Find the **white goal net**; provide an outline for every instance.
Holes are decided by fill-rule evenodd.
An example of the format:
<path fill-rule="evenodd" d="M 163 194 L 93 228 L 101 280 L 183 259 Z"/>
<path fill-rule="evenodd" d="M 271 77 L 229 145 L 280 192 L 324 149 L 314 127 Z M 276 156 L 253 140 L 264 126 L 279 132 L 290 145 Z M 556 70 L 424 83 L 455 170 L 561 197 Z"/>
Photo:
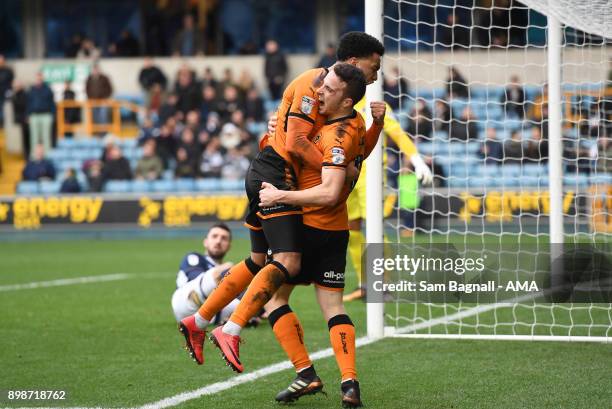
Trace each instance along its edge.
<path fill-rule="evenodd" d="M 575 244 L 573 251 L 567 246 L 559 248 L 565 262 L 564 279 L 572 281 L 572 290 L 582 288 L 582 295 L 555 294 L 552 298 L 537 299 L 524 293 L 514 298 L 494 297 L 443 302 L 411 299 L 400 292 L 387 293 L 383 319 L 388 334 L 399 336 L 488 337 L 521 339 L 612 340 L 612 307 L 606 294 L 612 284 L 610 267 L 612 238 L 612 3 L 606 0 L 570 1 L 456 0 L 384 1 L 383 38 L 386 46 L 384 96 L 436 176 L 433 186 L 417 186 L 409 161 L 390 140 L 385 143 L 383 165 L 385 204 L 384 230 L 387 242 L 415 244 L 448 243 L 460 254 L 479 252 L 487 257 L 493 269 L 520 282 L 537 278 L 538 284 L 556 282 L 550 267 L 540 264 L 554 250 L 550 242 Z M 547 15 L 560 23 L 560 32 L 558 78 L 550 78 L 548 49 L 552 47 Z M 551 238 L 551 224 L 560 219 L 562 226 L 552 226 L 563 233 L 562 240 Z M 596 258 L 575 256 L 577 250 L 597 253 Z M 557 198 L 550 187 L 563 186 Z M 550 215 L 555 208 L 562 209 L 558 219 Z M 561 120 L 556 120 L 555 107 L 560 109 Z M 575 269 L 567 274 L 568 262 Z"/>

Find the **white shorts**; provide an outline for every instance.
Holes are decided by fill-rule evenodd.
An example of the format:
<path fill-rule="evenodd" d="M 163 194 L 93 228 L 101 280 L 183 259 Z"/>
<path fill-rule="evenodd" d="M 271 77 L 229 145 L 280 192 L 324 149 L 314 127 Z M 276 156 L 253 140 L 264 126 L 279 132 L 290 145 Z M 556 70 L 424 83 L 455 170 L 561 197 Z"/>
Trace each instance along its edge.
<path fill-rule="evenodd" d="M 212 274 L 204 272 L 194 280 L 188 282 L 181 287 L 176 289 L 172 297 L 172 308 L 177 322 L 184 318 L 197 312 L 207 297 L 217 286 Z M 226 321 L 233 312 L 240 300 L 235 299 L 229 304 L 218 314 L 213 318 L 212 322 L 219 323 Z"/>

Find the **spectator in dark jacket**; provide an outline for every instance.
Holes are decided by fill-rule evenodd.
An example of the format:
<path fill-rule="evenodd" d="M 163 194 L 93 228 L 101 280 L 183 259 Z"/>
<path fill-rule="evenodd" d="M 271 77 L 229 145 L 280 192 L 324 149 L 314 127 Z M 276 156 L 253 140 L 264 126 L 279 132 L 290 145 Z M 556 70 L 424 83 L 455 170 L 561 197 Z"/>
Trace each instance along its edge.
<path fill-rule="evenodd" d="M 440 98 L 435 101 L 433 119 L 434 129 L 437 131 L 448 132 L 450 127 L 451 119 L 451 109 L 448 103 Z"/>
<path fill-rule="evenodd" d="M 499 165 L 502 161 L 504 153 L 503 149 L 503 145 L 497 138 L 497 132 L 495 128 L 491 127 L 487 129 L 486 136 L 486 140 L 482 143 L 479 154 L 481 158 L 484 158 L 485 163 L 490 164 L 495 164 Z"/>
<path fill-rule="evenodd" d="M 383 88 L 385 93 L 384 96 L 384 100 L 390 105 L 393 110 L 398 110 L 407 97 L 409 90 L 409 85 L 406 79 L 401 76 L 398 67 L 393 67 L 390 74 L 384 76 Z"/>
<path fill-rule="evenodd" d="M 150 57 L 144 58 L 144 64 L 139 74 L 139 83 L 143 90 L 144 91 L 146 100 L 145 101 L 146 106 L 149 106 L 150 102 L 150 94 L 151 90 L 155 84 L 158 84 L 161 88 L 163 92 L 167 86 L 167 78 L 158 66 L 154 65 L 153 61 Z"/>
<path fill-rule="evenodd" d="M 270 40 L 266 43 L 265 66 L 265 76 L 267 80 L 270 93 L 271 99 L 278 100 L 281 98 L 288 70 L 288 67 L 285 55 L 279 50 L 278 43 L 274 40 Z"/>
<path fill-rule="evenodd" d="M 240 99 L 238 91 L 235 86 L 229 86 L 225 89 L 223 98 L 218 102 L 218 112 L 223 122 L 230 120 L 232 113 L 238 110 L 244 111 L 244 105 Z"/>
<path fill-rule="evenodd" d="M 184 147 L 179 147 L 177 151 L 176 165 L 174 174 L 176 178 L 195 178 L 197 175 L 197 160 L 190 157 L 187 151 Z"/>
<path fill-rule="evenodd" d="M 94 64 L 91 74 L 88 77 L 86 81 L 86 95 L 89 100 L 103 100 L 108 99 L 112 96 L 113 90 L 112 84 L 108 76 L 102 73 L 98 65 Z M 110 110 L 106 107 L 94 107 L 92 111 L 94 123 L 99 124 L 107 124 L 110 120 Z M 102 131 L 98 134 L 104 134 Z"/>
<path fill-rule="evenodd" d="M 42 73 L 38 72 L 36 76 L 35 84 L 30 89 L 28 93 L 27 104 L 27 109 L 30 133 L 30 147 L 34 146 L 40 143 L 44 146 L 45 151 L 49 151 L 52 145 L 51 136 L 52 131 L 53 115 L 55 111 L 55 104 L 53 94 L 48 85 L 44 82 Z"/>
<path fill-rule="evenodd" d="M 328 43 L 326 47 L 325 51 L 318 62 L 315 66 L 315 68 L 328 68 L 335 64 L 336 60 L 337 60 L 336 55 L 336 51 L 335 47 L 333 43 Z"/>
<path fill-rule="evenodd" d="M 252 88 L 247 94 L 245 105 L 245 114 L 247 121 L 260 122 L 264 121 L 264 116 L 265 116 L 263 99 L 260 97 L 259 92 L 256 88 Z"/>
<path fill-rule="evenodd" d="M 157 143 L 156 148 L 156 153 L 161 159 L 164 165 L 164 169 L 168 169 L 170 161 L 175 157 L 177 146 L 177 142 L 169 126 L 167 125 L 163 125 L 160 130 L 159 136 L 156 140 Z"/>
<path fill-rule="evenodd" d="M 177 80 L 175 88 L 175 92 L 178 98 L 177 105 L 177 109 L 185 115 L 189 111 L 196 109 L 199 109 L 201 101 L 201 93 L 197 84 L 194 80 L 194 75 L 190 68 L 186 66 L 182 66 L 179 70 L 177 77 Z"/>
<path fill-rule="evenodd" d="M 129 161 L 124 157 L 119 146 L 113 145 L 110 149 L 109 154 L 109 158 L 104 165 L 102 169 L 102 178 L 104 183 L 110 180 L 131 180 L 133 177 Z"/>
<path fill-rule="evenodd" d="M 15 123 L 20 125 L 21 131 L 21 140 L 22 142 L 24 159 L 30 158 L 30 145 L 29 128 L 27 119 L 27 94 L 21 82 L 17 80 L 13 80 L 13 88 L 10 94 L 11 102 L 12 100 L 14 119 Z"/>
<path fill-rule="evenodd" d="M 408 126 L 407 133 L 415 139 L 423 138 L 430 140 L 432 136 L 433 128 L 433 124 L 432 115 L 424 99 L 418 98 L 409 114 Z"/>
<path fill-rule="evenodd" d="M 51 161 L 45 159 L 45 150 L 42 144 L 35 145 L 33 152 L 32 159 L 28 161 L 23 171 L 23 179 L 29 181 L 37 181 L 43 179 L 53 180 L 56 174 L 55 169 Z"/>
<path fill-rule="evenodd" d="M 119 40 L 115 43 L 116 51 L 116 55 L 120 57 L 135 57 L 140 55 L 140 45 L 138 41 L 134 36 L 131 31 L 127 30 L 123 30 L 120 35 Z"/>
<path fill-rule="evenodd" d="M 525 117 L 525 111 L 524 107 L 525 103 L 525 94 L 522 85 L 520 84 L 518 76 L 512 76 L 510 79 L 510 83 L 505 89 L 501 97 L 501 103 L 504 107 L 506 114 L 510 113 L 515 115 L 522 119 Z"/>
<path fill-rule="evenodd" d="M 13 83 L 14 75 L 12 68 L 6 65 L 5 58 L 1 53 L 0 56 L 0 123 L 2 123 L 3 113 L 3 107 L 6 94 L 11 88 Z"/>
<path fill-rule="evenodd" d="M 81 118 L 81 112 L 80 108 L 73 107 L 69 107 L 64 109 L 65 121 L 68 124 L 76 124 L 80 122 Z M 76 93 L 72 90 L 70 81 L 66 81 L 62 97 L 64 101 L 75 101 L 76 97 Z M 73 131 L 69 131 L 64 135 L 68 137 L 73 137 Z"/>
<path fill-rule="evenodd" d="M 76 177 L 76 171 L 72 168 L 67 168 L 65 174 L 64 179 L 62 182 L 60 189 L 60 193 L 80 193 L 82 189 Z"/>
<path fill-rule="evenodd" d="M 189 56 L 200 55 L 204 54 L 205 42 L 205 37 L 203 32 L 195 27 L 194 17 L 190 14 L 186 14 L 183 19 L 183 29 L 177 33 L 173 41 L 173 55 Z"/>
<path fill-rule="evenodd" d="M 536 126 L 531 128 L 532 136 L 527 142 L 525 149 L 525 159 L 527 162 L 538 163 L 546 163 L 548 160 L 548 141 L 542 137 L 542 133 L 540 127 Z"/>
<path fill-rule="evenodd" d="M 446 81 L 447 85 L 447 94 L 449 99 L 458 98 L 468 98 L 469 90 L 466 79 L 463 77 L 455 67 L 450 67 L 448 77 Z"/>
<path fill-rule="evenodd" d="M 478 126 L 476 122 L 476 119 L 470 107 L 466 106 L 463 111 L 461 116 L 458 120 L 454 118 L 451 122 L 450 138 L 454 140 L 459 140 L 464 141 L 473 140 L 478 138 Z"/>
<path fill-rule="evenodd" d="M 503 164 L 521 164 L 524 156 L 523 151 L 522 136 L 520 131 L 516 130 L 512 132 L 511 139 L 505 141 L 504 146 L 504 157 Z"/>
<path fill-rule="evenodd" d="M 220 106 L 216 90 L 212 85 L 208 85 L 203 88 L 202 95 L 202 102 L 200 108 L 200 116 L 203 121 L 207 121 L 208 115 L 212 112 L 216 112 L 217 114 L 220 110 Z"/>

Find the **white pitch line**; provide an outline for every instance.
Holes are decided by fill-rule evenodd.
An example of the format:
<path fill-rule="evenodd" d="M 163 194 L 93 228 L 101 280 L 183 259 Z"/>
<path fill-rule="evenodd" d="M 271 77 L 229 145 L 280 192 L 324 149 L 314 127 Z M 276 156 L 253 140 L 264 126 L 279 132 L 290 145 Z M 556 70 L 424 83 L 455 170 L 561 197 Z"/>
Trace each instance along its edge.
<path fill-rule="evenodd" d="M 113 274 L 90 276 L 86 276 L 71 278 L 58 279 L 54 280 L 33 282 L 0 286 L 0 292 L 16 291 L 23 290 L 41 288 L 82 284 L 123 280 L 134 278 L 149 278 L 161 275 L 167 273 L 148 273 L 142 274 L 134 273 L 130 274 L 124 273 L 116 273 L 118 274 Z"/>
<path fill-rule="evenodd" d="M 183 393 L 155 402 L 142 406 L 137 409 L 162 409 L 172 407 L 189 400 L 197 399 L 203 396 L 215 394 L 245 383 L 251 382 L 263 377 L 289 369 L 293 367 L 290 361 L 286 360 L 278 363 L 267 366 L 249 373 L 236 376 L 225 381 L 218 382 L 192 391 Z M 334 353 L 332 348 L 326 348 L 310 355 L 311 361 L 315 361 L 333 356 Z M 367 345 L 376 341 L 365 337 L 363 337 L 356 340 L 356 347 Z"/>
<path fill-rule="evenodd" d="M 232 388 L 284 370 L 292 368 L 291 361 L 285 360 L 259 369 L 245 374 L 239 375 L 224 381 L 217 382 L 195 390 L 181 393 L 171 397 L 167 398 L 141 406 L 135 409 L 163 409 L 175 406 L 187 401 L 199 398 L 203 396 L 212 395 Z M 512 305 L 509 303 L 499 303 L 476 307 L 447 316 L 424 322 L 410 325 L 400 328 L 404 332 L 410 332 L 434 326 L 460 318 L 463 318 L 503 306 Z M 333 348 L 327 348 L 311 354 L 311 361 L 315 361 L 333 356 Z M 372 339 L 365 337 L 361 337 L 356 340 L 356 347 L 365 346 L 387 338 Z M 77 408 L 80 409 L 97 409 L 95 408 Z M 78 409 L 76 408 L 62 408 L 65 409 Z M 57 409 L 55 408 L 45 408 L 48 409 Z"/>

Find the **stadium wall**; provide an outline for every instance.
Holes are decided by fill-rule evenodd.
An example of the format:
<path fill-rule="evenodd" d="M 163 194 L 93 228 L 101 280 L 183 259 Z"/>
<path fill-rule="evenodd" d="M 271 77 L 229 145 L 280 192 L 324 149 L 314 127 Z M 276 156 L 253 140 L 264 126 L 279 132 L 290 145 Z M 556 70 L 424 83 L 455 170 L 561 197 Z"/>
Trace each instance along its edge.
<path fill-rule="evenodd" d="M 469 83 L 480 84 L 501 85 L 507 83 L 510 75 L 515 74 L 525 82 L 531 84 L 543 84 L 546 80 L 546 49 L 533 48 L 512 50 L 482 50 L 459 52 L 411 52 L 402 54 L 401 58 L 397 53 L 389 52 L 384 61 L 384 69 L 388 70 L 394 66 L 399 66 L 403 75 L 411 82 L 411 87 L 435 88 L 444 86 L 449 65 L 456 65 Z M 174 57 L 155 58 L 155 61 L 172 81 L 181 64 L 188 62 L 200 76 L 204 68 L 210 66 L 217 76 L 221 76 L 225 68 L 231 68 L 237 78 L 242 70 L 248 69 L 261 89 L 267 89 L 263 73 L 264 56 L 205 56 L 185 59 Z M 600 61 L 612 60 L 612 47 L 602 48 L 569 48 L 564 50 L 564 62 L 576 62 L 576 67 L 566 65 L 563 72 L 564 83 L 575 83 L 579 84 L 599 82 L 606 79 L 608 67 Z M 129 95 L 136 95 L 141 93 L 137 78 L 143 62 L 141 58 L 101 59 L 100 66 L 112 79 L 116 94 Z M 17 78 L 26 83 L 31 83 L 36 73 L 43 65 L 83 63 L 79 60 L 53 59 L 41 59 L 39 60 L 17 60 L 13 62 Z M 318 59 L 317 55 L 300 54 L 288 56 L 290 70 L 289 77 L 293 78 L 306 69 L 312 68 Z"/>

